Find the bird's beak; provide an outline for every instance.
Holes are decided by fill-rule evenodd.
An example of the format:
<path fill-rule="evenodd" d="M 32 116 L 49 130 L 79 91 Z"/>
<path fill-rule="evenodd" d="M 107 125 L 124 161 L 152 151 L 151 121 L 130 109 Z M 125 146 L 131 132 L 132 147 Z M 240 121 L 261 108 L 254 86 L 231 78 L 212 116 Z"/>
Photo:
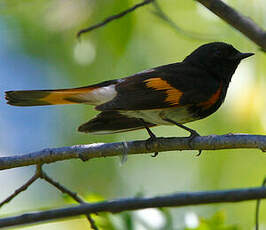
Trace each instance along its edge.
<path fill-rule="evenodd" d="M 242 53 L 240 52 L 230 58 L 232 60 L 241 60 L 249 57 L 254 55 L 254 53 Z"/>

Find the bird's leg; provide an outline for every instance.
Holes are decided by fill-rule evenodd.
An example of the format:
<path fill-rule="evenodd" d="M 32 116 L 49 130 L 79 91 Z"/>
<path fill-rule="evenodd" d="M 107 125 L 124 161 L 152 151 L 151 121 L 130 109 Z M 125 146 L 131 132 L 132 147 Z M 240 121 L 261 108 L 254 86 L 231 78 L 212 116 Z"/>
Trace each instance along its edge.
<path fill-rule="evenodd" d="M 150 138 L 146 140 L 146 148 L 149 149 L 150 149 L 150 147 L 151 143 L 157 140 L 157 137 L 156 136 L 151 130 L 145 123 L 143 119 L 141 119 L 141 123 L 142 122 L 150 137 Z M 152 156 L 152 157 L 156 157 L 158 154 L 158 152 L 155 152 Z"/>
<path fill-rule="evenodd" d="M 196 131 L 185 126 L 170 119 L 166 118 L 162 119 L 166 121 L 167 121 L 173 124 L 174 124 L 179 127 L 186 130 L 186 131 L 190 132 L 189 141 L 189 145 L 192 149 L 193 146 L 192 145 L 192 140 L 196 137 L 201 135 Z M 198 154 L 196 155 L 199 156 L 200 156 L 200 155 L 202 151 L 203 150 L 199 150 Z"/>
<path fill-rule="evenodd" d="M 146 140 L 146 148 L 149 149 L 150 149 L 150 146 L 149 145 L 153 142 L 157 140 L 157 138 L 153 132 L 151 131 L 149 127 L 145 126 L 145 128 L 150 136 L 150 138 Z M 158 154 L 158 152 L 155 152 L 152 156 L 152 157 L 156 157 Z"/>

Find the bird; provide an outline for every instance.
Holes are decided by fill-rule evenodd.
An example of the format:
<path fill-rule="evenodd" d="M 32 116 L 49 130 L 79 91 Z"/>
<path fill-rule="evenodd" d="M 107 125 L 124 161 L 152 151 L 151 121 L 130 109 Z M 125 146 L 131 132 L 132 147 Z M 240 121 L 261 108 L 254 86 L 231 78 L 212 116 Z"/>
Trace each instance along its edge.
<path fill-rule="evenodd" d="M 146 129 L 150 137 L 146 142 L 149 143 L 156 140 L 156 136 L 149 128 L 162 125 L 175 125 L 191 133 L 188 139 L 193 140 L 196 136 L 200 136 L 198 132 L 184 125 L 186 123 L 205 118 L 215 112 L 224 102 L 229 84 L 235 71 L 242 60 L 255 54 L 253 53 L 243 53 L 239 51 L 230 44 L 222 42 L 213 42 L 202 45 L 196 49 L 182 61 L 153 68 L 120 79 L 110 80 L 99 83 L 77 88 L 44 90 L 23 90 L 9 91 L 5 92 L 5 97 L 9 105 L 18 106 L 37 106 L 67 104 L 88 104 L 94 106 L 96 110 L 100 112 L 97 116 L 78 127 L 78 131 L 87 133 L 98 134 L 107 134 L 125 132 L 140 129 Z M 158 155 L 157 151 L 154 156 Z"/>

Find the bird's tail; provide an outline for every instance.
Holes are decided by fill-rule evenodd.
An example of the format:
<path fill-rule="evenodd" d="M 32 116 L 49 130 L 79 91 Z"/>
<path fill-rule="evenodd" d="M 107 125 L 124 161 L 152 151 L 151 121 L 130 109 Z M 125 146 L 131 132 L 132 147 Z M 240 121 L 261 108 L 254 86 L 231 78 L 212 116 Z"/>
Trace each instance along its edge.
<path fill-rule="evenodd" d="M 86 95 L 92 90 L 94 90 L 87 87 L 85 88 L 64 89 L 56 90 L 27 90 L 11 91 L 7 91 L 6 94 L 5 98 L 6 98 L 8 104 L 18 106 L 34 106 L 49 105 L 64 104 L 85 103 L 87 102 Z"/>
<path fill-rule="evenodd" d="M 16 106 L 37 106 L 48 105 L 67 104 L 71 104 L 84 103 L 93 105 L 97 105 L 105 102 L 111 99 L 116 95 L 114 88 L 114 84 L 109 84 L 108 81 L 100 84 L 84 87 L 67 89 L 47 90 L 29 90 L 9 91 L 5 92 L 5 97 L 8 104 Z"/>

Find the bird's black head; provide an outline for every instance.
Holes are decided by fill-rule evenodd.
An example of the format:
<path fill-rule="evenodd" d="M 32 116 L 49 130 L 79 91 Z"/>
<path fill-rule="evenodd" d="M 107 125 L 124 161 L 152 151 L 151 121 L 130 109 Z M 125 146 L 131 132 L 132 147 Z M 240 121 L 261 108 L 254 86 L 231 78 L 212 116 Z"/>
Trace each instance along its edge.
<path fill-rule="evenodd" d="M 209 43 L 201 46 L 194 51 L 188 56 L 184 60 L 184 62 L 189 63 L 195 66 L 202 68 L 212 74 L 216 79 L 223 80 L 229 83 L 231 78 L 240 62 L 243 59 L 253 55 L 253 53 L 242 53 L 235 49 L 232 45 L 221 42 L 212 42 L 214 43 Z"/>

